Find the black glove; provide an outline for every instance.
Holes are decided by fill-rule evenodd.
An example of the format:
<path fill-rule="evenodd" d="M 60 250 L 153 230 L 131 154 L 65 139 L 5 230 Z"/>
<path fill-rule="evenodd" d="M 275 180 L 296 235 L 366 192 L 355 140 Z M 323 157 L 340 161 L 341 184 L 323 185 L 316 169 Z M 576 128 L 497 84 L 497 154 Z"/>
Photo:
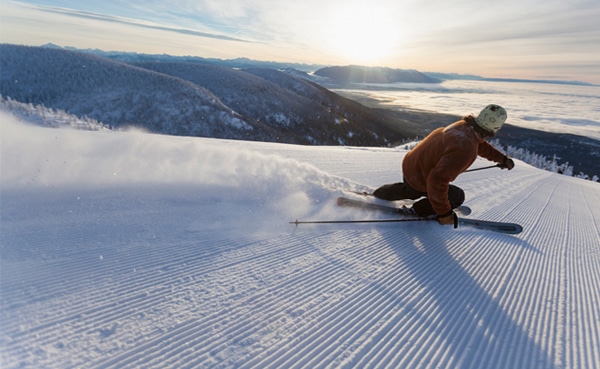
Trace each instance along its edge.
<path fill-rule="evenodd" d="M 504 158 L 503 162 L 499 164 L 499 167 L 502 169 L 506 169 L 511 170 L 513 169 L 515 165 L 513 160 L 507 156 L 504 156 Z"/>

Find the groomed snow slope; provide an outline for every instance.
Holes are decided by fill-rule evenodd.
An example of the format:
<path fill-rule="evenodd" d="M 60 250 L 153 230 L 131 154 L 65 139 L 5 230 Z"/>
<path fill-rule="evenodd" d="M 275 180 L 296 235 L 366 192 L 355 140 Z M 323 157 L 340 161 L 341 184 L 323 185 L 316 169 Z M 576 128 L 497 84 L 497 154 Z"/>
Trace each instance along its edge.
<path fill-rule="evenodd" d="M 86 132 L 28 126 L 1 115 L 1 292 L 0 355 L 2 368 L 451 368 L 595 368 L 600 362 L 600 185 L 535 169 L 519 162 L 512 172 L 494 169 L 462 174 L 456 183 L 465 189 L 475 218 L 516 222 L 524 226 L 523 234 L 506 235 L 464 228 L 455 230 L 430 222 L 290 226 L 292 219 L 366 219 L 386 216 L 334 206 L 341 188 L 360 190 L 401 179 L 400 164 L 406 150 L 344 147 L 312 147 L 150 135 L 138 132 Z"/>

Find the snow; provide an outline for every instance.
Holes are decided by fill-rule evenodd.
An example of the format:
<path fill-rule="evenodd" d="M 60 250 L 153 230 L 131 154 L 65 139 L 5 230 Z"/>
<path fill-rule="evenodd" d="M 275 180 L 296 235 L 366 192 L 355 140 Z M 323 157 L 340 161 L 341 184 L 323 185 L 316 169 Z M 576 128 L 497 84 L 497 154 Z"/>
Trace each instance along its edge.
<path fill-rule="evenodd" d="M 363 190 L 402 179 L 400 165 L 405 148 L 320 147 L 154 135 L 142 132 L 82 131 L 36 127 L 1 113 L 0 270 L 0 359 L 2 368 L 194 368 L 594 368 L 600 364 L 600 188 L 597 183 L 541 171 L 518 161 L 514 171 L 494 169 L 462 174 L 455 183 L 467 191 L 467 203 L 473 210 L 471 217 L 521 223 L 525 231 L 518 236 L 441 226 L 433 222 L 366 224 L 289 225 L 290 220 L 372 219 L 387 216 L 335 206 L 342 189 Z M 489 165 L 482 159 L 475 166 Z"/>

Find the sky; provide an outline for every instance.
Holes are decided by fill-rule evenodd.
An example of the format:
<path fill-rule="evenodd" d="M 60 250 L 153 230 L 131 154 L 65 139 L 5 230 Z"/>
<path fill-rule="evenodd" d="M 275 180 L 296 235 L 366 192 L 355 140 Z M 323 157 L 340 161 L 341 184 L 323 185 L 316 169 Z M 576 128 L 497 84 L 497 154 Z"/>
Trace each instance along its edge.
<path fill-rule="evenodd" d="M 157 54 L 188 55 L 226 59 L 244 57 L 258 60 L 328 65 L 367 65 L 435 72 L 449 72 L 480 75 L 485 77 L 574 80 L 600 84 L 600 0 L 467 0 L 458 1 L 436 0 L 298 0 L 292 1 L 270 0 L 188 0 L 166 1 L 161 0 L 95 1 L 67 0 L 0 0 L 0 42 L 36 46 L 49 43 L 80 48 L 95 48 L 107 51 L 125 51 Z"/>

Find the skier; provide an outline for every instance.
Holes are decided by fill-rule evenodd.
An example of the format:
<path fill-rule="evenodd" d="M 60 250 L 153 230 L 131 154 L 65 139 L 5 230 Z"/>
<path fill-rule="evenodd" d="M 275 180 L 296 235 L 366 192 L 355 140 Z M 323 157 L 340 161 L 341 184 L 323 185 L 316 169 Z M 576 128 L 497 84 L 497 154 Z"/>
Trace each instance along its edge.
<path fill-rule="evenodd" d="M 450 184 L 458 175 L 466 170 L 475 160 L 479 156 L 500 164 L 500 168 L 510 170 L 514 168 L 514 161 L 490 145 L 485 139 L 494 136 L 507 119 L 507 111 L 499 105 L 492 104 L 485 107 L 476 118 L 472 114 L 446 127 L 440 127 L 432 132 L 405 156 L 402 165 L 404 182 L 383 185 L 374 191 L 373 195 L 378 198 L 390 201 L 406 199 L 415 199 L 424 198 L 414 203 L 413 208 L 417 215 L 424 217 L 436 216 L 439 223 L 443 225 L 457 223 L 457 216 L 453 210 L 462 204 L 466 198 L 464 192 L 461 188 Z"/>

